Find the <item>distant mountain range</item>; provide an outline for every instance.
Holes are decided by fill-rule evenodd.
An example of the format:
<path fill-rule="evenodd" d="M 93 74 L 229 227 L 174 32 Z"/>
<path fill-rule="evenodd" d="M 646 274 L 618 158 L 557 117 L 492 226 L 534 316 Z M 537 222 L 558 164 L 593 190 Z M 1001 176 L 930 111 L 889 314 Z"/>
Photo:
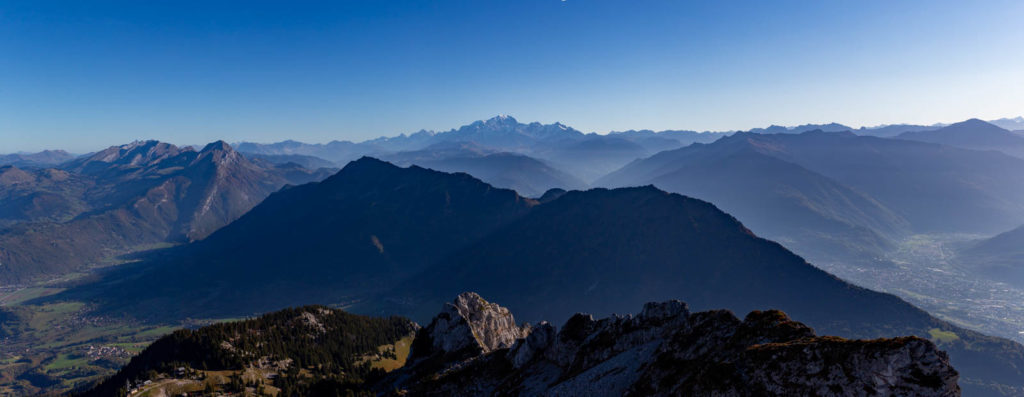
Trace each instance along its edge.
<path fill-rule="evenodd" d="M 1001 128 L 1009 130 L 1016 131 L 1024 130 L 1024 117 L 1019 116 L 1014 118 L 1003 118 L 994 120 L 990 120 L 989 123 L 993 124 Z"/>
<path fill-rule="evenodd" d="M 0 166 L 9 165 L 22 168 L 43 167 L 53 166 L 73 159 L 75 156 L 62 150 L 46 150 L 35 153 L 26 153 L 0 154 Z"/>
<path fill-rule="evenodd" d="M 936 143 L 950 146 L 981 150 L 990 150 L 999 151 L 1019 157 L 1024 157 L 1024 137 L 1008 130 L 987 122 L 976 119 L 971 119 L 966 121 L 954 124 L 938 129 L 902 133 L 896 138 L 911 140 Z"/>
<path fill-rule="evenodd" d="M 99 280 L 48 299 L 75 298 L 97 303 L 100 312 L 178 318 L 241 315 L 309 302 L 356 303 L 353 310 L 371 313 L 403 313 L 422 320 L 444 300 L 468 286 L 503 301 L 526 319 L 564 320 L 579 310 L 597 313 L 625 312 L 649 300 L 683 298 L 699 309 L 728 308 L 742 313 L 763 306 L 778 307 L 825 333 L 864 338 L 910 335 L 928 336 L 935 330 L 953 333 L 958 338 L 940 343 L 965 378 L 1024 387 L 1024 346 L 957 327 L 937 319 L 895 297 L 852 286 L 812 266 L 778 244 L 760 238 L 710 203 L 658 190 L 652 187 L 569 192 L 543 202 L 525 199 L 510 190 L 496 189 L 465 174 L 447 174 L 415 167 L 401 168 L 367 157 L 352 163 L 324 182 L 289 188 L 275 194 L 238 220 L 202 241 L 150 255 L 139 264 L 122 266 Z"/>
<path fill-rule="evenodd" d="M 817 259 L 836 257 L 845 259 L 862 257 L 873 258 L 890 248 L 887 237 L 899 236 L 908 230 L 909 224 L 904 218 L 868 196 L 837 181 L 764 151 L 762 146 L 763 140 L 802 140 L 804 135 L 763 135 L 743 133 L 706 145 L 695 145 L 661 153 L 646 159 L 637 161 L 595 182 L 599 186 L 618 187 L 651 184 L 670 191 L 708 200 L 737 216 L 756 232 L 777 240 Z"/>
<path fill-rule="evenodd" d="M 1024 160 L 997 153 L 990 153 L 917 142 L 813 131 L 800 134 L 737 134 L 708 145 L 695 145 L 662 153 L 633 163 L 599 180 L 594 184 L 612 187 L 651 184 L 672 191 L 708 200 L 737 216 L 756 232 L 781 242 L 816 261 L 832 260 L 869 262 L 890 248 L 888 243 L 910 233 L 946 233 L 955 232 L 996 233 L 1024 222 Z"/>
<path fill-rule="evenodd" d="M 509 116 L 497 116 L 447 131 L 439 132 L 423 130 L 412 134 L 378 138 L 357 143 L 348 141 L 334 141 L 324 144 L 310 144 L 290 140 L 271 144 L 244 142 L 236 144 L 236 149 L 250 156 L 291 156 L 298 163 L 306 167 L 326 167 L 328 163 L 339 166 L 363 156 L 370 156 L 389 159 L 401 152 L 428 152 L 435 148 L 453 144 L 468 144 L 487 151 L 514 153 L 532 157 L 585 183 L 590 183 L 636 159 L 647 157 L 659 152 L 687 146 L 694 143 L 709 143 L 735 132 L 701 132 L 681 130 L 652 131 L 648 130 L 632 130 L 605 134 L 583 133 L 563 124 L 521 123 Z M 904 133 L 935 130 L 946 126 L 939 124 L 929 126 L 904 124 L 854 128 L 836 123 L 808 124 L 793 127 L 773 126 L 746 131 L 761 134 L 796 134 L 817 130 L 828 132 L 852 131 L 858 135 L 892 138 Z M 1010 126 L 1015 119 L 1000 119 L 992 122 Z M 449 167 L 445 170 L 470 172 L 470 169 L 453 169 Z M 501 173 L 502 169 L 489 169 L 489 173 Z M 435 154 L 428 156 L 437 161 L 442 160 Z M 273 161 L 285 161 L 283 157 L 279 157 Z M 324 161 L 310 159 L 314 156 Z"/>
<path fill-rule="evenodd" d="M 880 137 L 887 138 L 891 138 L 906 132 L 929 130 L 932 130 L 943 127 L 945 125 L 939 124 L 929 126 L 906 124 L 896 124 L 894 125 L 887 125 L 875 127 L 862 127 L 852 131 L 859 135 Z"/>
<path fill-rule="evenodd" d="M 304 155 L 290 154 L 281 154 L 277 155 L 271 154 L 264 154 L 248 153 L 244 155 L 249 159 L 256 161 L 265 161 L 277 165 L 285 165 L 290 163 L 311 170 L 317 170 L 321 169 L 336 170 L 338 166 L 334 163 L 317 157 Z"/>
<path fill-rule="evenodd" d="M 383 158 L 393 163 L 402 166 L 416 165 L 440 171 L 451 172 L 464 172 L 474 176 L 496 187 L 512 189 L 521 194 L 530 197 L 538 197 L 552 188 L 579 189 L 586 187 L 586 183 L 537 159 L 522 154 L 493 151 L 472 143 L 452 142 L 442 142 L 421 150 L 397 153 Z"/>
<path fill-rule="evenodd" d="M 820 173 L 871 196 L 909 221 L 913 231 L 919 233 L 971 232 L 978 233 L 995 233 L 1020 224 L 1024 218 L 1024 160 L 1006 155 L 923 143 L 856 136 L 842 133 L 809 133 L 800 136 L 782 135 L 754 137 L 762 151 Z"/>
<path fill-rule="evenodd" d="M 837 123 L 831 123 L 827 124 L 808 124 L 792 127 L 788 127 L 773 125 L 766 128 L 756 128 L 746 131 L 750 133 L 765 134 L 797 134 L 805 132 L 818 130 L 828 132 L 848 131 L 853 130 L 853 128 Z"/>
<path fill-rule="evenodd" d="M 90 265 L 98 265 L 116 255 L 163 243 L 180 243 L 201 239 L 239 217 L 272 192 L 287 184 L 299 184 L 320 179 L 325 175 L 312 171 L 255 163 L 247 159 L 223 142 L 211 143 L 199 151 L 156 141 L 143 141 L 111 148 L 61 164 L 59 169 L 24 170 L 9 166 L 0 169 L 0 214 L 8 227 L 0 230 L 0 278 L 4 283 L 23 282 L 41 277 L 58 275 Z"/>
<path fill-rule="evenodd" d="M 499 116 L 486 120 L 478 121 L 445 132 L 421 131 L 408 135 L 358 142 L 336 141 L 325 144 L 309 144 L 292 141 L 269 144 L 261 144 L 244 142 L 236 145 L 238 151 L 260 155 L 302 155 L 319 157 L 341 165 L 364 155 L 388 158 L 401 155 L 408 161 L 408 152 L 416 152 L 419 159 L 428 158 L 437 161 L 443 160 L 439 154 L 428 152 L 461 144 L 469 144 L 479 149 L 497 153 L 513 153 L 535 158 L 562 172 L 568 173 L 574 179 L 589 182 L 635 159 L 648 156 L 659 151 L 684 146 L 696 142 L 709 142 L 728 134 L 722 133 L 701 133 L 690 131 L 635 131 L 615 132 L 605 135 L 583 133 L 560 123 L 547 124 L 535 123 L 524 124 L 509 116 Z M 505 169 L 491 169 L 490 174 L 505 172 Z M 445 170 L 466 171 L 470 169 L 453 169 L 448 166 Z M 473 169 L 480 170 L 480 166 L 474 163 Z M 466 157 L 463 152 L 456 157 Z"/>

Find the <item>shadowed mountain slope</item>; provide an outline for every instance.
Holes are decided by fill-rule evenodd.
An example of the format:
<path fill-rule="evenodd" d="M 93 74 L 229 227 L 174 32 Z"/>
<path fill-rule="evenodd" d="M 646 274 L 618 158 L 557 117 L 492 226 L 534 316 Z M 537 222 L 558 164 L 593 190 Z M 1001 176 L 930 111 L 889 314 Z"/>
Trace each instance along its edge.
<path fill-rule="evenodd" d="M 676 298 L 685 300 L 698 310 L 725 308 L 742 313 L 758 307 L 776 307 L 825 334 L 859 338 L 869 338 L 917 335 L 928 338 L 930 329 L 949 330 L 961 338 L 940 346 L 951 353 L 952 361 L 965 377 L 1024 387 L 1024 346 L 966 330 L 936 319 L 896 297 L 853 286 L 814 267 L 776 243 L 755 236 L 733 218 L 708 203 L 648 187 L 622 189 L 573 192 L 536 207 L 529 214 L 466 249 L 444 259 L 378 300 L 387 304 L 358 309 L 381 313 L 398 312 L 422 321 L 448 297 L 469 286 L 506 304 L 523 321 L 545 320 L 560 322 L 580 310 L 597 314 L 623 313 L 646 301 Z"/>
<path fill-rule="evenodd" d="M 57 169 L 21 169 L 15 166 L 0 166 L 0 229 L 22 222 L 45 221 L 66 221 L 87 210 L 89 206 L 85 199 L 85 192 L 96 184 L 91 178 Z"/>
<path fill-rule="evenodd" d="M 1012 230 L 978 242 L 961 250 L 957 254 L 957 259 L 959 263 L 991 279 L 1008 283 L 1024 289 L 1024 226 Z"/>
<path fill-rule="evenodd" d="M 392 285 L 448 254 L 479 239 L 496 228 L 527 212 L 536 202 L 519 196 L 513 190 L 497 189 L 465 174 L 448 174 L 416 167 L 402 168 L 375 159 L 364 158 L 351 163 L 323 182 L 288 188 L 274 194 L 243 217 L 200 242 L 159 253 L 140 264 L 117 271 L 105 278 L 116 287 L 99 284 L 88 290 L 111 311 L 124 311 L 141 316 L 217 316 L 247 314 L 310 302 L 338 302 Z"/>
<path fill-rule="evenodd" d="M 65 164 L 62 170 L 39 170 L 23 183 L 9 185 L 26 193 L 12 203 L 20 206 L 22 216 L 33 222 L 22 222 L 0 232 L 0 281 L 21 282 L 44 276 L 51 276 L 97 264 L 110 257 L 160 243 L 177 243 L 198 240 L 236 219 L 272 192 L 289 183 L 306 183 L 317 177 L 313 172 L 286 173 L 274 167 L 267 168 L 252 163 L 223 142 L 211 143 L 199 151 L 154 141 L 147 141 L 111 148 Z M 10 176 L 14 171 L 8 169 L 4 174 Z"/>
<path fill-rule="evenodd" d="M 409 296 L 399 301 L 416 302 L 415 307 L 435 307 L 446 298 L 471 285 L 482 293 L 508 303 L 524 319 L 562 321 L 578 309 L 598 314 L 624 312 L 641 301 L 675 298 L 685 299 L 698 309 L 727 307 L 743 313 L 761 305 L 784 308 L 795 316 L 816 325 L 829 324 L 831 332 L 860 333 L 876 324 L 895 324 L 909 318 L 928 319 L 927 314 L 892 296 L 854 287 L 814 267 L 776 243 L 756 237 L 738 221 L 707 202 L 647 187 L 569 192 L 532 210 L 529 214 L 467 248 L 445 258 L 394 290 L 397 296 Z M 424 312 L 417 312 L 416 319 L 423 319 Z"/>

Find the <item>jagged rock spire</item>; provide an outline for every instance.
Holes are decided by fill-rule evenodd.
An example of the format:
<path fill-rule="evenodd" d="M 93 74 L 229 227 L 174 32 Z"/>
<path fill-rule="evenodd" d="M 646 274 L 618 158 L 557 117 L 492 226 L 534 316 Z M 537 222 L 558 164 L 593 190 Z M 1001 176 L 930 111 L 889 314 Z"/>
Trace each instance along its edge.
<path fill-rule="evenodd" d="M 407 366 L 383 380 L 379 390 L 403 390 L 410 395 L 468 396 L 503 395 L 595 395 L 732 395 L 876 395 L 959 396 L 958 373 L 951 366 L 947 355 L 926 339 L 910 337 L 864 341 L 814 335 L 814 331 L 777 310 L 753 311 L 742 321 L 726 310 L 690 313 L 685 303 L 674 301 L 646 304 L 637 316 L 615 316 L 597 320 L 586 314 L 574 314 L 559 331 L 545 321 L 531 329 L 516 326 L 510 311 L 473 293 L 464 293 L 446 306 L 427 328 L 421 330 L 415 343 L 423 345 Z"/>

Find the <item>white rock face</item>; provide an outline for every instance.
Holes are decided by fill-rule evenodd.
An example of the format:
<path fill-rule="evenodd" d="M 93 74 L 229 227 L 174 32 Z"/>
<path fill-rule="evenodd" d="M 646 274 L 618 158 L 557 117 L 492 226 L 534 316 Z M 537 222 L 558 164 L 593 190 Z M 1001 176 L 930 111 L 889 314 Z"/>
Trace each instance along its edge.
<path fill-rule="evenodd" d="M 446 304 L 441 312 L 423 332 L 430 338 L 434 352 L 459 352 L 467 349 L 481 353 L 488 353 L 498 349 L 510 348 L 517 339 L 525 337 L 529 332 L 529 328 L 516 325 L 514 318 L 508 309 L 487 301 L 475 293 L 467 292 L 459 295 L 453 302 Z"/>

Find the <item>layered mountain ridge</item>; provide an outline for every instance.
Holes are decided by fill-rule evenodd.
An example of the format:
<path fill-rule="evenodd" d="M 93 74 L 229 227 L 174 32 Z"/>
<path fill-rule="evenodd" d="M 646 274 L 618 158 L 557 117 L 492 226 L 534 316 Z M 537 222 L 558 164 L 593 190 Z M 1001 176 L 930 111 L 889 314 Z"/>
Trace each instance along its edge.
<path fill-rule="evenodd" d="M 869 264 L 890 248 L 887 244 L 913 233 L 994 233 L 1024 223 L 1024 161 L 1004 154 L 964 149 L 928 143 L 860 136 L 847 132 L 810 131 L 799 134 L 736 134 L 710 144 L 699 144 L 665 152 L 634 162 L 594 183 L 599 186 L 617 187 L 650 184 L 672 191 L 712 201 L 741 219 L 756 232 L 781 242 L 816 261 L 860 262 Z"/>
<path fill-rule="evenodd" d="M 902 133 L 896 137 L 902 139 L 934 143 L 971 149 L 999 151 L 1019 157 L 1024 157 L 1024 137 L 993 124 L 977 119 L 971 119 L 961 122 L 955 123 L 945 127 L 933 130 L 915 131 Z"/>
<path fill-rule="evenodd" d="M 421 150 L 397 153 L 383 158 L 386 160 L 400 166 L 416 165 L 444 172 L 465 172 L 494 186 L 511 189 L 522 195 L 529 197 L 536 197 L 553 188 L 572 189 L 579 189 L 587 186 L 583 181 L 551 166 L 544 162 L 522 154 L 490 150 L 479 145 L 459 142 L 446 142 L 436 144 Z"/>
<path fill-rule="evenodd" d="M 272 192 L 287 184 L 300 184 L 316 180 L 320 174 L 307 170 L 299 172 L 252 163 L 224 142 L 213 142 L 199 151 L 156 141 L 142 141 L 111 148 L 62 164 L 60 168 L 26 171 L 5 167 L 0 193 L 12 198 L 2 206 L 9 215 L 9 227 L 0 231 L 0 279 L 9 282 L 22 282 L 79 269 L 149 245 L 195 241 L 238 218 Z"/>
<path fill-rule="evenodd" d="M 485 120 L 480 120 L 446 131 L 422 131 L 391 137 L 384 137 L 360 142 L 334 141 L 323 144 L 309 144 L 291 140 L 268 144 L 241 142 L 236 145 L 240 152 L 264 156 L 312 156 L 332 162 L 339 166 L 363 156 L 387 158 L 401 152 L 424 151 L 433 145 L 459 143 L 477 145 L 494 151 L 516 153 L 536 158 L 587 183 L 591 182 L 636 159 L 647 157 L 659 152 L 684 147 L 694 143 L 711 143 L 736 131 L 702 132 L 683 130 L 652 131 L 648 130 L 613 131 L 606 134 L 584 133 L 561 123 L 544 124 L 536 122 L 522 123 L 510 116 L 501 115 Z M 808 124 L 790 127 L 774 125 L 764 128 L 755 128 L 745 132 L 764 134 L 797 134 L 817 130 L 829 132 L 853 131 L 860 135 L 891 138 L 901 134 L 936 130 L 946 126 L 940 124 L 928 126 L 905 124 L 887 125 L 855 129 L 838 123 Z M 1005 125 L 1008 119 L 991 121 Z"/>
<path fill-rule="evenodd" d="M 536 122 L 522 123 L 510 116 L 501 115 L 485 120 L 480 120 L 446 131 L 421 131 L 411 134 L 370 140 L 358 143 L 343 141 L 335 141 L 325 144 L 307 144 L 290 140 L 272 144 L 240 143 L 236 145 L 239 152 L 263 155 L 306 155 L 319 157 L 340 164 L 365 156 L 393 159 L 403 164 L 430 165 L 409 160 L 408 152 L 417 152 L 417 160 L 424 160 L 428 155 L 435 163 L 444 160 L 443 151 L 453 145 L 468 144 L 488 151 L 529 156 L 547 164 L 559 173 L 567 173 L 575 180 L 567 181 L 561 176 L 563 188 L 574 188 L 578 180 L 589 182 L 635 159 L 645 157 L 662 150 L 675 148 L 697 142 L 708 142 L 727 134 L 721 133 L 701 133 L 689 131 L 627 131 L 601 135 L 593 133 L 586 134 L 560 123 L 544 124 Z M 487 166 L 485 173 L 480 164 L 446 164 L 445 171 L 479 172 L 486 179 L 487 174 L 515 171 L 513 163 L 501 162 Z M 541 193 L 535 190 L 521 192 L 525 194 Z M 466 157 L 464 152 L 455 157 Z"/>

